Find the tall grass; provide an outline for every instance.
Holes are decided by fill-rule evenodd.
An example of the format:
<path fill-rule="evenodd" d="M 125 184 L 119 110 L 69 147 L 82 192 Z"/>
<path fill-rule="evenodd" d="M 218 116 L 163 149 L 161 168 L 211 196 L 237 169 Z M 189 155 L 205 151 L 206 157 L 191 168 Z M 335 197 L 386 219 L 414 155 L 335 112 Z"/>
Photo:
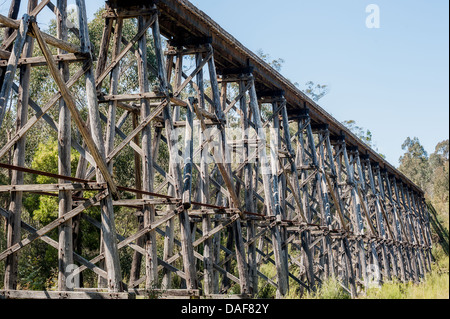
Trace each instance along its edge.
<path fill-rule="evenodd" d="M 368 290 L 366 294 L 361 293 L 358 299 L 429 299 L 449 299 L 449 274 L 441 272 L 437 269 L 435 269 L 430 273 L 428 274 L 423 282 L 419 284 L 409 283 L 402 283 L 398 281 L 394 281 L 386 283 L 379 288 L 372 288 Z M 331 278 L 321 284 L 323 285 L 314 293 L 307 293 L 302 299 L 351 299 L 350 295 L 339 283 L 336 279 Z"/>
<path fill-rule="evenodd" d="M 433 250 L 433 254 L 435 261 L 432 266 L 432 271 L 426 275 L 423 281 L 419 284 L 415 284 L 411 282 L 403 283 L 397 280 L 383 284 L 380 288 L 371 288 L 365 293 L 359 295 L 358 299 L 410 299 L 449 299 L 449 275 L 448 271 L 449 263 L 449 259 L 440 246 Z M 302 298 L 307 299 L 351 299 L 350 295 L 340 284 L 336 279 L 331 278 L 323 282 L 316 293 L 308 293 Z M 295 298 L 295 296 L 290 295 L 289 298 Z"/>
<path fill-rule="evenodd" d="M 428 273 L 420 284 L 408 283 L 403 283 L 397 280 L 385 283 L 379 288 L 371 288 L 366 293 L 361 292 L 357 299 L 449 299 L 449 258 L 440 246 L 435 246 L 432 253 L 435 259 L 432 265 L 432 271 Z M 343 288 L 337 279 L 331 277 L 326 280 L 318 287 L 316 292 L 308 292 L 300 287 L 296 282 L 290 279 L 290 289 L 285 299 L 351 299 L 351 294 L 344 288 Z M 258 294 L 257 298 L 264 299 L 271 299 L 276 297 L 276 288 L 269 284 L 263 280 L 259 280 Z M 260 266 L 260 272 L 270 279 L 276 281 L 276 269 L 273 264 L 267 263 Z M 294 270 L 294 275 L 300 278 L 299 270 Z"/>
<path fill-rule="evenodd" d="M 384 284 L 381 288 L 373 288 L 368 291 L 366 296 L 360 298 L 365 299 L 437 299 L 449 299 L 449 273 L 441 273 L 434 271 L 427 275 L 424 282 L 419 284 L 407 283 L 401 283 L 396 281 Z"/>
<path fill-rule="evenodd" d="M 433 254 L 435 261 L 432 266 L 432 271 L 426 275 L 424 281 L 419 284 L 407 283 L 401 283 L 397 281 L 386 283 L 379 289 L 375 288 L 369 290 L 366 296 L 362 297 L 368 299 L 449 299 L 449 258 L 440 246 L 438 246 L 433 249 Z"/>
<path fill-rule="evenodd" d="M 328 280 L 324 281 L 320 287 L 319 287 L 315 293 L 307 293 L 304 299 L 351 299 L 351 295 L 346 291 L 334 277 L 330 277 Z"/>

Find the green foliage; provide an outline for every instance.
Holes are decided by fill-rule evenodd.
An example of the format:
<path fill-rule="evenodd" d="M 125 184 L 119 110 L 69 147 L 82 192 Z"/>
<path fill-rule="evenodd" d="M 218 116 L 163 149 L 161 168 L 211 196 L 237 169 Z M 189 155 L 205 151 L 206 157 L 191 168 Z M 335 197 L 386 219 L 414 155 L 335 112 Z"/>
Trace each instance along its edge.
<path fill-rule="evenodd" d="M 432 254 L 435 260 L 434 264 L 432 265 L 433 269 L 433 271 L 438 272 L 447 272 L 448 274 L 449 266 L 449 257 L 448 255 L 441 246 L 435 245 L 432 250 Z"/>
<path fill-rule="evenodd" d="M 449 140 L 445 140 L 437 145 L 434 153 L 430 157 L 429 161 L 431 169 L 433 173 L 431 179 L 432 187 L 432 193 L 429 197 L 431 198 L 433 206 L 436 208 L 443 223 L 448 230 L 449 226 L 449 153 Z"/>
<path fill-rule="evenodd" d="M 31 214 L 35 220 L 37 220 L 44 224 L 46 224 L 50 222 L 58 216 L 58 197 L 31 195 L 25 198 L 24 205 Z M 34 156 L 31 166 L 33 169 L 56 174 L 58 173 L 58 145 L 57 141 L 50 138 L 48 141 L 40 143 L 39 144 Z M 34 183 L 39 184 L 50 184 L 59 182 L 55 178 L 39 175 L 34 177 Z M 72 174 L 75 174 L 79 157 L 79 155 L 76 151 L 72 150 L 71 157 L 71 164 Z"/>
<path fill-rule="evenodd" d="M 388 283 L 384 284 L 381 288 L 372 288 L 368 290 L 367 295 L 362 298 L 368 299 L 404 299 L 405 294 L 410 285 L 410 284 L 403 284 L 397 281 L 395 281 Z"/>
<path fill-rule="evenodd" d="M 54 197 L 40 196 L 39 199 L 39 204 L 38 209 L 33 212 L 33 217 L 35 220 L 39 220 L 41 223 L 46 224 L 50 223 L 50 222 L 58 217 L 58 198 Z"/>
<path fill-rule="evenodd" d="M 351 295 L 342 287 L 336 278 L 331 277 L 323 282 L 322 281 L 322 285 L 318 287 L 316 293 L 308 293 L 304 299 L 351 299 Z"/>
<path fill-rule="evenodd" d="M 271 299 L 275 298 L 276 294 L 276 288 L 271 285 L 267 282 L 263 280 L 258 280 L 258 298 L 263 299 Z M 266 263 L 268 264 L 262 264 L 259 269 L 262 274 L 271 279 L 276 277 L 276 266 L 270 263 Z"/>
<path fill-rule="evenodd" d="M 360 298 L 365 299 L 406 299 L 410 300 L 415 299 L 449 299 L 449 273 L 441 273 L 437 271 L 434 271 L 427 275 L 425 281 L 417 285 L 411 282 L 407 283 L 403 283 L 395 281 L 384 284 L 381 288 L 373 288 L 368 291 L 366 296 Z"/>
<path fill-rule="evenodd" d="M 44 143 L 39 143 L 38 147 L 35 153 L 31 167 L 34 169 L 46 172 L 57 174 L 58 172 L 58 146 L 56 140 L 50 140 Z M 36 177 L 36 182 L 40 184 L 46 184 L 55 183 L 58 181 L 54 178 L 40 175 Z"/>
<path fill-rule="evenodd" d="M 308 81 L 305 85 L 305 88 L 301 90 L 307 95 L 315 102 L 317 102 L 329 93 L 330 89 L 328 85 L 316 84 L 312 81 Z M 265 53 L 262 49 L 258 49 L 256 53 L 258 56 L 260 58 L 278 72 L 281 72 L 283 66 L 285 62 L 283 58 L 273 59 L 269 54 Z M 296 81 L 294 85 L 300 88 L 300 86 Z"/>
<path fill-rule="evenodd" d="M 354 120 L 347 120 L 349 121 L 344 121 L 343 124 L 358 137 L 361 141 L 370 146 L 373 146 L 373 135 L 371 131 L 358 126 Z"/>
<path fill-rule="evenodd" d="M 439 248 L 449 257 L 449 242 L 448 219 L 448 213 L 446 217 L 445 214 L 437 214 L 436 210 L 430 201 L 427 201 L 427 205 L 429 213 L 430 213 L 429 217 L 432 233 L 433 239 L 433 243 L 435 244 L 434 248 Z M 443 216 L 447 218 L 446 220 L 443 220 Z M 433 256 L 438 256 L 434 253 L 433 251 Z"/>
<path fill-rule="evenodd" d="M 400 165 L 399 170 L 412 180 L 415 183 L 423 189 L 426 190 L 431 180 L 431 171 L 428 160 L 428 154 L 422 145 L 417 137 L 412 140 L 409 136 L 402 146 L 402 150 L 406 151 L 404 155 L 400 158 Z"/>
<path fill-rule="evenodd" d="M 36 242 L 36 243 L 25 248 L 25 251 L 20 255 L 19 264 L 19 284 L 20 289 L 37 290 L 46 290 L 54 286 L 57 278 L 57 269 L 54 265 L 58 258 L 56 249 L 50 248 L 44 242 Z"/>
<path fill-rule="evenodd" d="M 378 148 L 374 140 L 373 139 L 373 135 L 371 131 L 367 129 L 361 127 L 357 125 L 356 121 L 352 120 L 348 120 L 341 123 L 345 126 L 363 142 L 374 150 L 378 152 Z M 383 154 L 379 153 L 379 154 L 382 158 L 386 158 L 387 157 Z"/>
<path fill-rule="evenodd" d="M 441 141 L 436 147 L 434 153 L 429 156 L 417 137 L 412 140 L 409 136 L 402 146 L 405 153 L 400 159 L 400 165 L 399 170 L 403 173 L 426 192 L 426 196 L 437 210 L 439 219 L 448 230 L 449 226 L 449 140 Z"/>
<path fill-rule="evenodd" d="M 263 61 L 267 63 L 274 69 L 279 72 L 281 71 L 282 67 L 285 62 L 285 60 L 281 58 L 275 59 L 273 59 L 270 55 L 266 53 L 261 49 L 258 49 L 256 53 Z"/>
<path fill-rule="evenodd" d="M 305 84 L 306 88 L 303 90 L 305 94 L 307 94 L 313 101 L 317 102 L 329 93 L 329 86 L 327 85 L 316 84 L 312 81 L 310 81 Z"/>

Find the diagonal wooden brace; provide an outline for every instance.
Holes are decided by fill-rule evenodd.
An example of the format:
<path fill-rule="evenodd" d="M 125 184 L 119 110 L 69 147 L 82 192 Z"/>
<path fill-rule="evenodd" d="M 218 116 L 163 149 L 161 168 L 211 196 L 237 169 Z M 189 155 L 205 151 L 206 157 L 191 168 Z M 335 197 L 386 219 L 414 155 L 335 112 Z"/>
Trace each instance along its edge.
<path fill-rule="evenodd" d="M 117 188 L 109 171 L 105 160 L 101 155 L 81 116 L 78 111 L 74 100 L 61 75 L 50 51 L 47 45 L 43 39 L 40 31 L 35 21 L 31 21 L 31 25 L 32 31 L 36 37 L 38 43 L 48 64 L 50 72 L 60 90 L 62 96 L 67 105 L 76 124 L 87 146 L 106 182 L 114 199 L 118 200 L 119 196 Z"/>
<path fill-rule="evenodd" d="M 83 212 L 85 210 L 93 206 L 98 202 L 108 196 L 108 192 L 105 191 L 98 194 L 94 197 L 86 201 L 82 204 L 74 209 L 63 216 L 55 220 L 42 228 L 36 232 L 29 235 L 29 236 L 18 243 L 8 248 L 0 254 L 0 262 L 6 258 L 10 255 L 18 251 L 24 247 L 28 245 L 37 239 L 45 235 L 52 230 L 76 216 Z"/>

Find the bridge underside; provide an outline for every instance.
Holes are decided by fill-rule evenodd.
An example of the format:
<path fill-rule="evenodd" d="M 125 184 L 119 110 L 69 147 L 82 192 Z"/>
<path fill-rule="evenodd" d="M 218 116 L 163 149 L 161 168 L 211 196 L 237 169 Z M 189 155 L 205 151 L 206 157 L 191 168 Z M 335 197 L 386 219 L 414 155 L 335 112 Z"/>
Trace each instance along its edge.
<path fill-rule="evenodd" d="M 80 26 L 73 25 L 65 16 L 66 1 L 30 0 L 27 14 L 19 21 L 15 10 L 0 18 L 5 34 L 0 51 L 0 128 L 10 103 L 14 105 L 16 129 L 8 140 L 0 143 L 0 168 L 11 171 L 11 185 L 0 185 L 0 192 L 11 193 L 7 206 L 0 209 L 7 226 L 7 247 L 0 255 L 6 270 L 1 298 L 134 298 L 138 296 L 192 298 L 259 297 L 269 286 L 281 298 L 293 293 L 313 292 L 332 276 L 354 297 L 372 285 L 392 280 L 420 282 L 431 268 L 431 241 L 429 216 L 422 191 L 293 85 L 186 0 L 132 1 L 109 1 L 104 12 L 104 29 L 98 52 L 92 53 L 84 0 L 77 0 Z M 19 257 L 25 247 L 41 240 L 58 251 L 58 279 L 56 291 L 37 292 L 22 290 L 18 285 Z M 58 137 L 58 175 L 26 168 L 26 136 L 42 123 L 50 127 Z M 23 201 L 30 192 L 58 199 L 58 217 L 38 230 L 22 218 Z M 54 96 L 44 102 L 30 94 L 30 79 L 37 66 L 46 68 L 58 89 Z M 99 230 L 100 240 L 94 257 L 85 255 L 77 240 L 86 224 Z M 35 18 L 41 11 L 51 9 L 57 16 L 57 36 L 41 32 Z M 94 272 L 97 288 L 82 288 L 74 284 L 81 272 Z M 50 177 L 58 182 L 54 184 L 23 184 L 27 174 Z M 117 215 L 133 220 L 131 230 L 118 232 Z M 75 176 L 71 175 L 71 151 L 80 155 Z M 126 264 L 119 258 L 124 251 L 131 251 L 132 259 Z M 76 34 L 76 45 L 68 41 L 70 34 Z M 40 47 L 39 56 L 33 56 L 33 46 Z M 96 209 L 101 212 L 96 220 L 90 212 Z M 20 5 L 20 0 L 12 0 L 11 9 Z M 129 74 L 137 75 L 131 86 Z M 128 169 L 121 167 L 126 158 Z M 5 159 L 12 152 L 12 162 Z M 50 235 L 57 232 L 57 241 Z"/>

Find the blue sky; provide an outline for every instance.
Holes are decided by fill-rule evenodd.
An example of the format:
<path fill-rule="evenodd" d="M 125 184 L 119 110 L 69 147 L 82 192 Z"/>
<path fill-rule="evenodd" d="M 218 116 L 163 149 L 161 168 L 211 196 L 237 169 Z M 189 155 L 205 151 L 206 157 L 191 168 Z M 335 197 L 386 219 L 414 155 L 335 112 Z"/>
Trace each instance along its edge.
<path fill-rule="evenodd" d="M 284 0 L 275 2 L 267 0 L 229 0 L 225 1 L 203 0 L 191 0 L 194 4 L 210 16 L 252 51 L 262 50 L 275 58 L 283 58 L 285 62 L 281 73 L 293 82 L 298 82 L 302 87 L 309 80 L 330 86 L 330 93 L 318 103 L 339 121 L 354 119 L 359 126 L 372 130 L 379 151 L 384 154 L 392 165 L 397 166 L 399 158 L 403 153 L 401 146 L 408 136 L 418 137 L 428 152 L 432 154 L 437 143 L 449 138 L 449 28 L 449 2 L 445 0 L 371 0 L 367 1 L 357 0 Z M 367 17 L 366 8 L 368 4 L 377 4 L 380 9 L 380 29 L 367 29 L 365 22 Z"/>
<path fill-rule="evenodd" d="M 195 5 L 201 9 L 252 51 L 262 50 L 274 58 L 281 58 L 285 60 L 281 73 L 293 82 L 299 82 L 302 88 L 307 81 L 330 85 L 330 93 L 318 103 L 339 121 L 353 119 L 360 126 L 371 130 L 379 151 L 387 156 L 388 161 L 396 167 L 403 152 L 401 145 L 407 137 L 418 137 L 430 155 L 439 141 L 449 139 L 449 2 L 445 0 L 340 0 L 282 0 L 277 2 L 266 0 L 190 0 Z M 379 29 L 367 29 L 365 22 L 367 17 L 366 8 L 370 4 L 379 5 L 381 24 Z M 100 0 L 87 1 L 88 17 L 105 3 Z M 9 1 L 0 1 L 0 13 L 7 13 Z M 45 15 L 40 26 L 45 29 Z"/>

